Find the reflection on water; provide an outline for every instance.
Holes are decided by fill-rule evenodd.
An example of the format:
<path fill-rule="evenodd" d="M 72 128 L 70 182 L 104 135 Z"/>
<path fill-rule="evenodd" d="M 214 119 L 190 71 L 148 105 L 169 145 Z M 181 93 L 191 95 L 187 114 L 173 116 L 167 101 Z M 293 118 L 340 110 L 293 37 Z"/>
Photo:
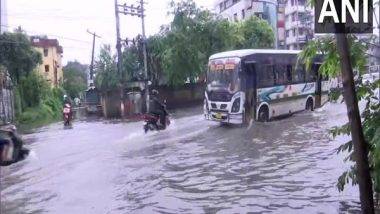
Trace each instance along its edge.
<path fill-rule="evenodd" d="M 184 113 L 185 117 L 176 118 L 168 131 L 143 135 L 141 123 L 119 124 L 105 124 L 101 122 L 75 124 L 74 130 L 63 131 L 59 125 L 52 126 L 42 132 L 26 137 L 35 139 L 31 146 L 37 157 L 2 170 L 1 182 L 2 198 L 1 210 L 7 213 L 41 212 L 66 213 L 244 213 L 248 212 L 263 213 L 359 213 L 358 195 L 356 188 L 349 187 L 345 192 L 339 193 L 335 187 L 337 178 L 348 166 L 342 162 L 342 157 L 336 155 L 335 149 L 343 142 L 331 141 L 326 130 L 333 125 L 343 123 L 346 116 L 343 105 L 334 105 L 313 113 L 300 113 L 286 119 L 263 124 L 254 124 L 250 129 L 227 127 L 204 121 L 201 116 L 188 116 L 188 110 Z"/>

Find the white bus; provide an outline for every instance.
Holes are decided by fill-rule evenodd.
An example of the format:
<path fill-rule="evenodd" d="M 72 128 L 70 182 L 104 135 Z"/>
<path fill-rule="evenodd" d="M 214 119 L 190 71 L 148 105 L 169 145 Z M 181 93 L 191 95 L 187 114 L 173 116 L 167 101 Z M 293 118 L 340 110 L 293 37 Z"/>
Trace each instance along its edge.
<path fill-rule="evenodd" d="M 211 56 L 209 60 L 209 68 L 207 74 L 207 85 L 205 93 L 204 110 L 204 115 L 206 119 L 216 121 L 223 123 L 238 124 L 248 123 L 253 119 L 257 121 L 265 122 L 275 117 L 292 113 L 307 109 L 308 110 L 313 110 L 328 101 L 329 82 L 317 73 L 321 63 L 316 59 L 313 63 L 311 71 L 306 71 L 305 66 L 301 64 L 297 66 L 298 55 L 301 51 L 289 50 L 273 50 L 253 49 L 251 50 L 241 50 L 219 53 Z"/>

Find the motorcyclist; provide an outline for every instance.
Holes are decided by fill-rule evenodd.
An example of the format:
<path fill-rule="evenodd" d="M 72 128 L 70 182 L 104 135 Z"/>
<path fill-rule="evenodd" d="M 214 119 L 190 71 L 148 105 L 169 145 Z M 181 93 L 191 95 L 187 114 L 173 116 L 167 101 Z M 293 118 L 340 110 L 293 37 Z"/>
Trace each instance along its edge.
<path fill-rule="evenodd" d="M 63 108 L 67 108 L 67 106 L 70 110 L 69 117 L 70 122 L 71 120 L 73 115 L 71 114 L 73 114 L 72 109 L 72 102 L 70 98 L 66 95 L 64 95 L 64 97 Z"/>
<path fill-rule="evenodd" d="M 66 95 L 64 95 L 63 100 L 64 107 L 66 104 L 69 104 L 71 107 L 72 103 L 72 102 L 70 98 Z"/>
<path fill-rule="evenodd" d="M 162 103 L 161 102 L 158 97 L 159 96 L 159 92 L 156 90 L 152 90 L 152 91 L 149 104 L 150 104 L 150 109 L 149 113 L 160 116 L 159 117 L 161 126 L 164 130 L 166 127 L 166 112 L 165 105 Z"/>

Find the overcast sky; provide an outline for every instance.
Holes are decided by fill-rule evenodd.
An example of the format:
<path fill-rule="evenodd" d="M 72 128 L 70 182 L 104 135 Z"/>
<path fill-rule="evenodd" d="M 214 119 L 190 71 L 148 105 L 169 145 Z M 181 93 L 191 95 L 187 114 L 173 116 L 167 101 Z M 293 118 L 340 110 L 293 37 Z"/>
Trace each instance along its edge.
<path fill-rule="evenodd" d="M 9 30 L 13 30 L 15 27 L 20 26 L 30 35 L 46 35 L 50 38 L 57 38 L 64 49 L 64 65 L 68 61 L 77 60 L 83 63 L 89 63 L 91 54 L 92 38 L 86 31 L 94 31 L 102 37 L 97 42 L 97 51 L 100 44 L 110 44 L 114 47 L 116 38 L 115 33 L 114 0 L 8 0 L 7 14 Z M 147 35 L 151 35 L 157 33 L 161 25 L 169 23 L 170 19 L 167 15 L 169 0 L 146 0 L 146 27 Z M 121 15 L 121 20 L 122 38 L 128 37 L 132 38 L 141 32 L 141 23 L 139 19 L 134 17 Z M 214 0 L 194 0 L 200 6 L 211 8 Z M 119 0 L 119 3 L 126 3 L 131 4 L 137 2 L 137 0 Z"/>

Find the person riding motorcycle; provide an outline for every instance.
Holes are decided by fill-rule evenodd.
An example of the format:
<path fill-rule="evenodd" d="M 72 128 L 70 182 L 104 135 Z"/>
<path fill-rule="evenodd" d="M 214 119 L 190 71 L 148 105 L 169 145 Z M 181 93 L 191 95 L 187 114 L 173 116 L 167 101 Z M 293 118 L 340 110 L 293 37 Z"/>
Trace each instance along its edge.
<path fill-rule="evenodd" d="M 150 109 L 149 113 L 151 114 L 158 115 L 159 117 L 161 126 L 165 129 L 166 127 L 166 108 L 164 104 L 162 103 L 161 102 L 158 97 L 159 96 L 159 92 L 156 90 L 152 90 L 152 91 L 149 103 L 150 107 Z"/>
<path fill-rule="evenodd" d="M 70 98 L 66 95 L 64 95 L 63 109 L 68 108 L 70 109 L 69 118 L 70 122 L 72 119 L 73 114 L 72 109 L 72 102 Z"/>

